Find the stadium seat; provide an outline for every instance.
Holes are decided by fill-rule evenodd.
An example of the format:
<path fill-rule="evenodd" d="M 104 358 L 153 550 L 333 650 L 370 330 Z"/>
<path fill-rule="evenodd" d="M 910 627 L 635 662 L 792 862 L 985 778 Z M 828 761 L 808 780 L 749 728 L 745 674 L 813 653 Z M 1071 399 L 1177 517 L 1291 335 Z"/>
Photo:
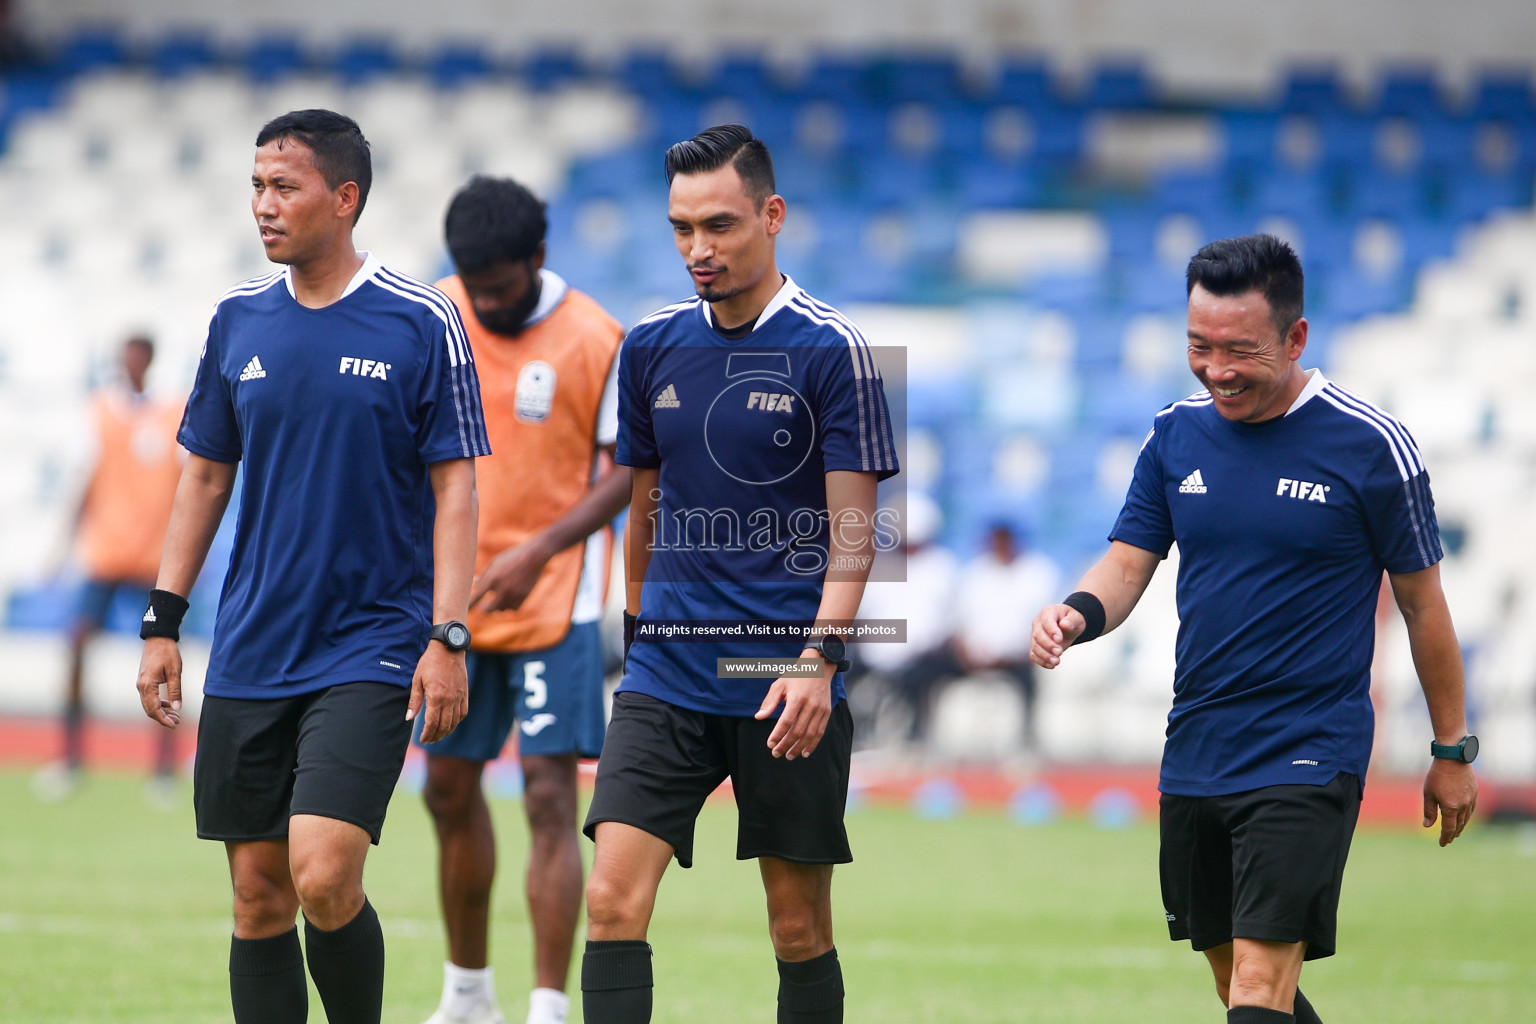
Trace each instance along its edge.
<path fill-rule="evenodd" d="M 1285 78 L 1278 109 L 1294 113 L 1322 114 L 1347 112 L 1351 107 L 1347 90 L 1336 67 L 1325 65 L 1293 68 Z"/>
<path fill-rule="evenodd" d="M 485 48 L 474 42 L 461 42 L 444 45 L 427 59 L 426 71 L 439 89 L 459 89 L 469 83 L 491 76 L 496 70 L 496 65 Z"/>
<path fill-rule="evenodd" d="M 1137 110 L 1152 106 L 1155 101 L 1155 91 L 1146 69 L 1139 61 L 1108 61 L 1097 65 L 1091 70 L 1080 97 L 1080 103 L 1091 108 L 1121 110 Z"/>
<path fill-rule="evenodd" d="M 298 73 L 309 67 L 310 63 L 300 44 L 298 38 L 290 35 L 274 35 L 257 38 L 246 50 L 243 56 L 243 63 L 250 78 L 259 83 L 270 83 Z"/>
<path fill-rule="evenodd" d="M 54 60 L 57 69 L 65 75 L 77 75 L 114 67 L 127 63 L 129 59 L 128 47 L 120 27 L 113 25 L 102 25 L 82 29 L 69 36 L 60 47 Z"/>
<path fill-rule="evenodd" d="M 1519 69 L 1491 69 L 1478 74 L 1469 113 L 1475 117 L 1529 122 L 1536 114 L 1536 95 L 1533 91 L 1532 73 L 1529 68 Z"/>
<path fill-rule="evenodd" d="M 1006 57 L 1002 63 L 994 86 L 990 92 L 990 98 L 1001 104 L 1016 104 L 1031 109 L 1055 102 L 1057 94 L 1053 73 L 1045 57 L 1020 56 Z"/>
<path fill-rule="evenodd" d="M 1432 65 L 1390 67 L 1381 73 L 1379 90 L 1375 104 L 1375 112 L 1380 115 L 1393 115 L 1414 118 L 1427 118 L 1444 110 L 1446 106 L 1440 78 Z"/>
<path fill-rule="evenodd" d="M 208 35 L 198 31 L 183 31 L 170 34 L 159 40 L 151 46 L 148 56 L 150 66 L 158 76 L 167 79 L 174 79 L 191 73 L 205 71 L 217 64 L 218 56 Z"/>

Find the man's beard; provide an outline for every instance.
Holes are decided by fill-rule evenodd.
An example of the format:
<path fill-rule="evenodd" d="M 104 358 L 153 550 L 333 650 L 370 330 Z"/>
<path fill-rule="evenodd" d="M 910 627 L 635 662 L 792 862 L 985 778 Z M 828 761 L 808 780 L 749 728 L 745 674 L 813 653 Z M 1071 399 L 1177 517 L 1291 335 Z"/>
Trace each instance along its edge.
<path fill-rule="evenodd" d="M 516 305 L 491 311 L 474 310 L 475 317 L 484 328 L 494 334 L 505 336 L 516 336 L 526 327 L 528 319 L 537 308 L 541 295 L 541 287 L 531 287 Z"/>

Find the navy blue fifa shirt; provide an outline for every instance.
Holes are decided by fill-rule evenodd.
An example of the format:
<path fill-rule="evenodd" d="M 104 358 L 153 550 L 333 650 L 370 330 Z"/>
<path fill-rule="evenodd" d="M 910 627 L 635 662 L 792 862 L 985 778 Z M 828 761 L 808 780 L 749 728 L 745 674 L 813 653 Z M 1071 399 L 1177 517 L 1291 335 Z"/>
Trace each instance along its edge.
<path fill-rule="evenodd" d="M 216 623 L 205 692 L 214 696 L 263 699 L 291 696 L 346 682 L 377 681 L 408 687 L 431 628 L 435 504 L 427 468 L 433 462 L 489 454 L 475 370 L 457 311 L 450 299 L 430 287 L 388 269 L 369 256 L 339 301 L 316 310 L 296 301 L 287 269 L 255 279 L 228 291 L 217 304 L 178 438 L 189 451 L 212 460 L 243 463 L 244 477 L 233 550 Z"/>
<path fill-rule="evenodd" d="M 1368 689 L 1381 573 L 1409 573 L 1432 567 L 1442 556 L 1428 477 L 1412 437 L 1393 417 L 1313 372 L 1288 414 L 1256 425 L 1225 420 L 1206 392 L 1160 411 L 1140 454 L 1127 500 L 1109 537 L 1164 556 L 1175 541 L 1179 548 L 1176 672 L 1159 788 L 1166 793 L 1194 796 L 1229 794 L 1277 784 L 1325 784 L 1341 771 L 1365 777 L 1375 725 Z"/>
<path fill-rule="evenodd" d="M 825 472 L 843 470 L 874 473 L 882 480 L 898 472 L 893 433 L 879 369 L 862 334 L 836 310 L 812 298 L 788 279 L 745 337 L 731 341 L 713 329 L 709 305 L 697 298 L 664 308 L 634 326 L 620 352 L 618 463 L 659 470 L 654 546 L 642 591 L 641 619 L 646 622 L 711 622 L 743 627 L 756 622 L 813 621 L 818 611 L 828 555 Z M 679 706 L 710 713 L 750 716 L 758 710 L 772 679 L 717 679 L 717 657 L 796 657 L 804 645 L 801 639 L 767 640 L 728 634 L 717 640 L 636 639 L 620 689 L 641 692 Z M 845 696 L 841 674 L 834 678 L 834 700 Z"/>

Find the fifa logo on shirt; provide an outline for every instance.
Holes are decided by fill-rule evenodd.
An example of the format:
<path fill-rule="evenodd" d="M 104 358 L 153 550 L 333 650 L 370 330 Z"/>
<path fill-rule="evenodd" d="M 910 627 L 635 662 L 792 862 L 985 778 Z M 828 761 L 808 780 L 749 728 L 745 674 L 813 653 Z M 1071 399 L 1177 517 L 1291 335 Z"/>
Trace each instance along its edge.
<path fill-rule="evenodd" d="M 1312 501 L 1323 503 L 1327 502 L 1327 493 L 1331 487 L 1311 482 L 1286 478 L 1279 478 L 1276 496 L 1287 496 L 1294 499 Z"/>
<path fill-rule="evenodd" d="M 392 364 L 372 360 L 353 357 L 343 357 L 340 361 L 339 372 L 344 374 L 349 373 L 379 379 L 387 380 L 387 371 L 392 368 Z"/>
<path fill-rule="evenodd" d="M 776 411 L 793 414 L 793 400 L 795 396 L 789 394 L 771 393 L 752 391 L 748 395 L 746 408 L 768 412 Z"/>

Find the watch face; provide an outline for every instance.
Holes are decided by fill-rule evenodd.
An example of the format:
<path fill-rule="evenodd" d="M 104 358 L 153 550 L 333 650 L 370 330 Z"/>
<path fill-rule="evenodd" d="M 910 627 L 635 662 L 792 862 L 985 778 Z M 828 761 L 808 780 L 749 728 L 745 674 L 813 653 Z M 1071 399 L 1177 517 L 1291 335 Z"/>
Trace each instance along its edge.
<path fill-rule="evenodd" d="M 1476 736 L 1469 735 L 1464 738 L 1462 745 L 1463 752 L 1462 757 L 1463 762 L 1470 764 L 1475 760 L 1479 750 L 1479 742 Z"/>
<path fill-rule="evenodd" d="M 840 637 L 829 635 L 823 638 L 821 649 L 823 654 L 828 661 L 835 662 L 841 661 L 845 657 L 846 651 L 846 644 Z"/>
<path fill-rule="evenodd" d="M 468 646 L 470 637 L 467 627 L 458 623 L 452 623 L 446 631 L 446 637 L 450 646 L 456 649 L 461 649 Z"/>

